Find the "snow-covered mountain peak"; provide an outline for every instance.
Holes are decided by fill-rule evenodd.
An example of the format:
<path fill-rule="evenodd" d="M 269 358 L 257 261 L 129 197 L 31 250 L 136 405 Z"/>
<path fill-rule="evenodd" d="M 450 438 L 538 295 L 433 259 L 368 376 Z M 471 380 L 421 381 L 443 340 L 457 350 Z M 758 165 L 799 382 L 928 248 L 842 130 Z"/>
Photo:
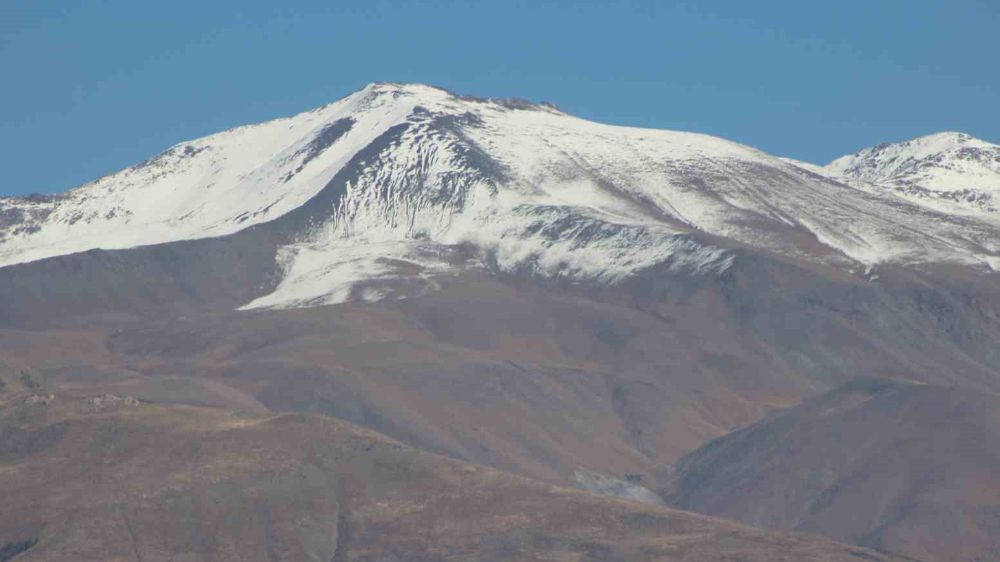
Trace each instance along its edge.
<path fill-rule="evenodd" d="M 519 98 L 480 97 L 458 94 L 444 88 L 430 85 L 414 83 L 372 82 L 348 97 L 359 109 L 374 106 L 395 103 L 401 100 L 406 104 L 422 107 L 431 111 L 447 112 L 452 111 L 466 111 L 475 106 L 491 106 L 497 109 L 529 111 L 537 111 L 562 114 L 554 104 L 546 102 L 535 102 Z"/>
<path fill-rule="evenodd" d="M 898 143 L 883 143 L 837 159 L 825 166 L 830 172 L 870 181 L 888 181 L 919 173 L 928 169 L 945 170 L 965 166 L 957 172 L 966 172 L 973 166 L 981 166 L 995 171 L 1000 169 L 1000 163 L 997 159 L 1000 147 L 960 132 L 942 132 Z M 957 182 L 968 181 L 958 174 L 950 174 L 947 179 Z M 970 186 L 952 184 L 951 188 L 962 188 Z"/>
<path fill-rule="evenodd" d="M 297 208 L 316 195 L 347 161 L 386 130 L 404 121 L 418 104 L 431 105 L 451 97 L 438 89 L 412 86 L 397 89 L 375 83 L 336 102 L 294 116 L 258 124 L 242 126 L 177 145 L 144 162 L 56 196 L 35 199 L 7 198 L 0 201 L 0 266 L 97 248 L 116 249 L 187 239 L 230 234 L 257 223 L 266 222 Z"/>
<path fill-rule="evenodd" d="M 969 212 L 990 215 L 996 214 L 1000 205 L 1000 146 L 976 138 L 961 132 L 943 132 L 897 143 L 885 143 L 839 158 L 822 169 L 827 175 L 859 185 L 868 184 L 892 191 L 900 196 L 929 207 L 950 212 Z"/>
<path fill-rule="evenodd" d="M 180 144 L 149 160 L 56 197 L 0 199 L 0 266 L 98 248 L 111 249 L 233 235 L 255 225 L 271 231 L 285 275 L 276 290 L 247 306 L 291 306 L 390 296 L 400 287 L 432 286 L 434 277 L 472 268 L 566 279 L 582 283 L 613 284 L 655 267 L 706 275 L 730 267 L 734 245 L 854 268 L 853 264 L 955 262 L 977 267 L 1000 267 L 1000 238 L 993 223 L 923 208 L 876 189 L 858 189 L 746 146 L 708 135 L 605 125 L 573 117 L 549 105 L 516 99 L 476 98 L 420 84 L 372 83 L 340 100 L 296 116 L 238 128 Z M 960 151 L 976 144 L 953 134 L 920 145 L 957 144 Z M 901 152 L 884 146 L 877 153 Z"/>
<path fill-rule="evenodd" d="M 409 98 L 415 102 L 427 104 L 444 101 L 454 97 L 444 89 L 427 85 L 419 84 L 384 82 L 371 82 L 346 98 L 359 106 L 359 110 L 365 106 L 393 103 L 402 98 Z"/>

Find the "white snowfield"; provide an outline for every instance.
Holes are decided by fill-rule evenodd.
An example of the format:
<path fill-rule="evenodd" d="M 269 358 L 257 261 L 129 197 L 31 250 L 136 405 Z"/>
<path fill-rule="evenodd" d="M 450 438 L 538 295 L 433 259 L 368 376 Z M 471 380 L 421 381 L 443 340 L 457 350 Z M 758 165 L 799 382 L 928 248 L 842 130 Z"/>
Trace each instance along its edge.
<path fill-rule="evenodd" d="M 0 229 L 0 266 L 95 249 L 119 249 L 180 240 L 224 235 L 275 218 L 303 204 L 318 192 L 338 169 L 384 130 L 406 118 L 413 105 L 393 102 L 392 97 L 370 99 L 368 89 L 331 104 L 290 118 L 241 127 L 177 145 L 150 160 L 67 192 L 62 200 L 35 202 L 13 199 L 0 199 L 0 213 L 20 210 L 39 219 L 30 221 L 21 232 Z M 313 155 L 309 144 L 329 126 L 351 116 L 358 122 L 328 150 Z"/>
<path fill-rule="evenodd" d="M 944 262 L 991 270 L 1000 269 L 1000 223 L 987 205 L 968 205 L 965 189 L 988 199 L 1000 189 L 996 146 L 952 133 L 864 151 L 823 168 L 781 159 L 733 142 L 700 134 L 610 126 L 581 120 L 544 105 L 466 98 L 423 85 L 372 84 L 340 101 L 294 117 L 236 129 L 179 145 L 149 162 L 100 179 L 53 200 L 0 200 L 0 266 L 98 248 L 112 249 L 228 234 L 275 219 L 303 205 L 325 188 L 342 190 L 317 229 L 312 227 L 278 253 L 286 274 L 274 292 L 247 304 L 244 308 L 307 306 L 357 299 L 382 299 L 434 287 L 436 277 L 474 266 L 575 281 L 612 284 L 655 266 L 704 274 L 724 272 L 734 257 L 726 247 L 745 246 L 854 269 L 888 262 L 907 265 Z M 926 191 L 960 193 L 956 198 L 927 196 Z"/>
<path fill-rule="evenodd" d="M 899 196 L 930 208 L 948 213 L 977 215 L 989 220 L 1000 221 L 1000 147 L 959 132 L 944 132 L 894 144 L 883 144 L 837 159 L 821 169 L 821 173 L 866 189 L 878 188 L 890 191 Z"/>

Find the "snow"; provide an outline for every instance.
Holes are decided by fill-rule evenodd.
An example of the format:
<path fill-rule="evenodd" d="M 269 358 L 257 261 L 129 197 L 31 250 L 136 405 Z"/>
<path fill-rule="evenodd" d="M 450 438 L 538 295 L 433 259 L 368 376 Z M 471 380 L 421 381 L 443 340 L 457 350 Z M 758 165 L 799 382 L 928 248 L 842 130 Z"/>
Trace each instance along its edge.
<path fill-rule="evenodd" d="M 1000 147 L 963 133 L 944 132 L 899 143 L 878 145 L 837 159 L 821 169 L 823 173 L 869 191 L 875 188 L 891 192 L 901 198 L 944 213 L 975 216 L 1000 223 Z"/>
<path fill-rule="evenodd" d="M 472 269 L 526 274 L 613 285 L 657 266 L 694 275 L 714 275 L 730 267 L 735 254 L 712 239 L 860 270 L 883 262 L 907 265 L 946 261 L 995 271 L 1000 263 L 1000 226 L 982 209 L 970 211 L 963 204 L 904 193 L 884 182 L 917 176 L 934 188 L 964 195 L 962 185 L 991 190 L 992 145 L 952 133 L 916 140 L 901 148 L 879 147 L 822 167 L 775 157 L 743 145 L 701 134 L 610 126 L 575 118 L 547 106 L 459 97 L 440 89 L 418 85 L 374 84 L 336 103 L 290 118 L 237 129 L 179 145 L 148 165 L 131 168 L 79 188 L 56 202 L 0 201 L 0 210 L 14 208 L 30 214 L 33 228 L 10 229 L 0 241 L 0 266 L 94 248 L 120 248 L 231 233 L 281 216 L 312 198 L 359 152 L 388 130 L 401 131 L 365 168 L 356 171 L 324 223 L 279 251 L 284 275 L 274 291 L 246 304 L 244 308 L 292 307 L 400 297 L 435 288 L 440 278 Z M 327 147 L 315 141 L 347 118 L 354 121 L 349 131 Z"/>
<path fill-rule="evenodd" d="M 963 133 L 944 132 L 899 143 L 882 145 L 836 159 L 824 168 L 833 175 L 848 176 L 872 182 L 909 179 L 931 189 L 940 190 L 957 190 L 972 187 L 984 187 L 1000 191 L 1000 160 L 995 159 L 1000 147 L 975 138 Z M 976 152 L 983 152 L 985 157 L 960 157 L 963 150 L 971 156 Z"/>
<path fill-rule="evenodd" d="M 399 280 L 419 280 L 421 290 L 435 287 L 434 276 L 449 272 L 448 250 L 433 245 L 402 241 L 357 244 L 350 240 L 341 240 L 325 243 L 303 244 L 283 248 L 281 259 L 285 266 L 285 274 L 279 287 L 273 292 L 247 303 L 241 309 L 268 308 L 288 308 L 334 304 L 356 299 L 368 301 L 381 300 L 389 293 L 380 288 L 381 283 Z"/>
<path fill-rule="evenodd" d="M 408 99 L 395 100 L 373 95 L 378 86 L 374 84 L 338 102 L 289 118 L 237 128 L 204 138 L 178 144 L 151 161 L 121 171 L 68 192 L 63 199 L 47 205 L 52 213 L 32 232 L 0 234 L 0 266 L 93 249 L 118 249 L 188 239 L 225 235 L 274 218 L 302 205 L 324 187 L 331 177 L 348 159 L 388 128 L 404 119 L 415 105 Z M 329 124 L 346 117 L 357 119 L 353 127 L 333 145 L 294 174 L 303 161 L 310 142 Z M 0 200 L 0 209 L 7 210 L 38 205 L 14 199 Z"/>
<path fill-rule="evenodd" d="M 573 482 L 583 489 L 628 500 L 654 505 L 664 505 L 663 499 L 652 491 L 638 483 L 620 479 L 615 477 L 582 470 L 575 470 L 572 475 Z"/>
<path fill-rule="evenodd" d="M 797 167 L 816 174 L 828 177 L 837 177 L 837 174 L 833 173 L 829 170 L 822 166 L 787 157 L 780 157 L 780 160 Z"/>

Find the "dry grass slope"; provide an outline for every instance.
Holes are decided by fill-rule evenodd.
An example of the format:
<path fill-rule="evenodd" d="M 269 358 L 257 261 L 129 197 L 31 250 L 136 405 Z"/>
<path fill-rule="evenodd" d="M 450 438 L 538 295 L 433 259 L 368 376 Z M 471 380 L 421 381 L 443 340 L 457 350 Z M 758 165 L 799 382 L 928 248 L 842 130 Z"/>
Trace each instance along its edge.
<path fill-rule="evenodd" d="M 601 560 L 890 561 L 894 557 L 809 536 L 761 531 L 718 519 L 638 504 L 560 487 L 421 452 L 370 431 L 317 414 L 257 415 L 194 407 L 152 405 L 111 397 L 83 400 L 59 396 L 42 403 L 21 395 L 5 400 L 0 418 L 0 492 L 5 502 L 0 514 L 0 540 L 15 545 L 37 540 L 17 560 L 101 560 L 336 561 Z"/>

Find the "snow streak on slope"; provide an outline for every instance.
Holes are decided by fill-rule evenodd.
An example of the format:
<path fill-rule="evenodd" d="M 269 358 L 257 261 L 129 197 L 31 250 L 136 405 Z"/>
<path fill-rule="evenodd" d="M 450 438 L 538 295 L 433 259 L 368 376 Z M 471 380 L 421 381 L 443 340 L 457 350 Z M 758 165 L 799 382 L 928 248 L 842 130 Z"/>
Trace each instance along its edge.
<path fill-rule="evenodd" d="M 348 185 L 326 225 L 307 239 L 283 249 L 286 276 L 275 292 L 249 303 L 246 308 L 324 304 L 356 298 L 380 298 L 435 286 L 432 277 L 458 269 L 478 268 L 612 284 L 639 269 L 662 263 L 696 272 L 725 269 L 731 259 L 721 249 L 696 244 L 662 221 L 633 217 L 642 211 L 634 204 L 585 185 L 560 193 L 564 186 L 552 186 L 552 194 L 544 187 L 512 183 L 509 167 L 494 160 L 468 133 L 484 125 L 480 114 L 490 111 L 561 115 L 548 108 L 459 99 L 438 90 L 408 86 L 406 90 L 419 96 L 420 104 L 372 162 L 367 162 Z"/>
<path fill-rule="evenodd" d="M 834 254 L 864 263 L 956 260 L 979 264 L 978 249 L 967 245 L 965 227 L 956 223 L 942 226 L 941 232 L 923 233 L 919 223 L 922 209 L 869 196 L 847 186 L 817 177 L 774 157 L 742 145 L 704 135 L 608 126 L 561 115 L 483 110 L 484 126 L 470 130 L 469 135 L 514 172 L 511 184 L 527 191 L 542 190 L 550 197 L 561 198 L 577 207 L 594 208 L 624 221 L 671 226 L 684 231 L 700 231 L 754 246 L 803 257 L 829 257 Z M 595 204 L 594 193 L 617 204 L 613 207 L 604 202 Z"/>
<path fill-rule="evenodd" d="M 944 132 L 894 144 L 882 144 L 838 159 L 821 169 L 827 175 L 864 186 L 874 186 L 893 191 L 898 195 L 926 206 L 946 212 L 987 215 L 996 215 L 1000 206 L 1000 147 L 962 133 Z"/>
<path fill-rule="evenodd" d="M 234 129 L 197 140 L 179 144 L 154 158 L 58 196 L 0 199 L 0 266 L 97 248 L 114 249 L 228 234 L 279 216 L 307 202 L 352 155 L 411 111 L 405 100 L 371 95 L 370 90 L 363 90 L 343 100 L 294 117 Z"/>
<path fill-rule="evenodd" d="M 829 177 L 833 173 L 779 159 L 743 145 L 699 134 L 609 126 L 577 119 L 548 106 L 519 101 L 469 98 L 421 85 L 373 84 L 341 101 L 295 117 L 230 131 L 178 146 L 150 162 L 100 180 L 52 200 L 8 200 L 0 203 L 0 263 L 9 264 L 93 248 L 116 248 L 232 233 L 253 224 L 273 225 L 279 216 L 287 244 L 278 252 L 285 275 L 274 292 L 247 303 L 246 308 L 304 306 L 358 299 L 395 298 L 434 288 L 439 277 L 470 269 L 557 278 L 579 283 L 612 284 L 655 267 L 701 275 L 723 272 L 732 263 L 734 245 L 853 268 L 855 264 L 952 262 L 977 267 L 1000 267 L 1000 237 L 993 221 L 919 205 L 867 184 L 860 189 Z"/>
<path fill-rule="evenodd" d="M 429 279 L 462 265 L 611 285 L 657 264 L 696 273 L 720 272 L 730 265 L 732 255 L 720 247 L 697 241 L 699 232 L 794 256 L 843 263 L 949 261 L 991 267 L 1000 249 L 996 230 L 974 222 L 938 214 L 900 200 L 863 192 L 747 147 L 705 135 L 607 126 L 573 118 L 547 107 L 470 100 L 418 86 L 385 86 L 400 89 L 420 100 L 405 126 L 350 183 L 326 227 L 309 239 L 285 249 L 287 276 L 275 292 L 250 303 L 248 307 L 291 306 L 336 302 L 351 298 L 350 287 L 364 287 L 367 295 L 405 294 L 388 288 L 402 280 Z"/>

